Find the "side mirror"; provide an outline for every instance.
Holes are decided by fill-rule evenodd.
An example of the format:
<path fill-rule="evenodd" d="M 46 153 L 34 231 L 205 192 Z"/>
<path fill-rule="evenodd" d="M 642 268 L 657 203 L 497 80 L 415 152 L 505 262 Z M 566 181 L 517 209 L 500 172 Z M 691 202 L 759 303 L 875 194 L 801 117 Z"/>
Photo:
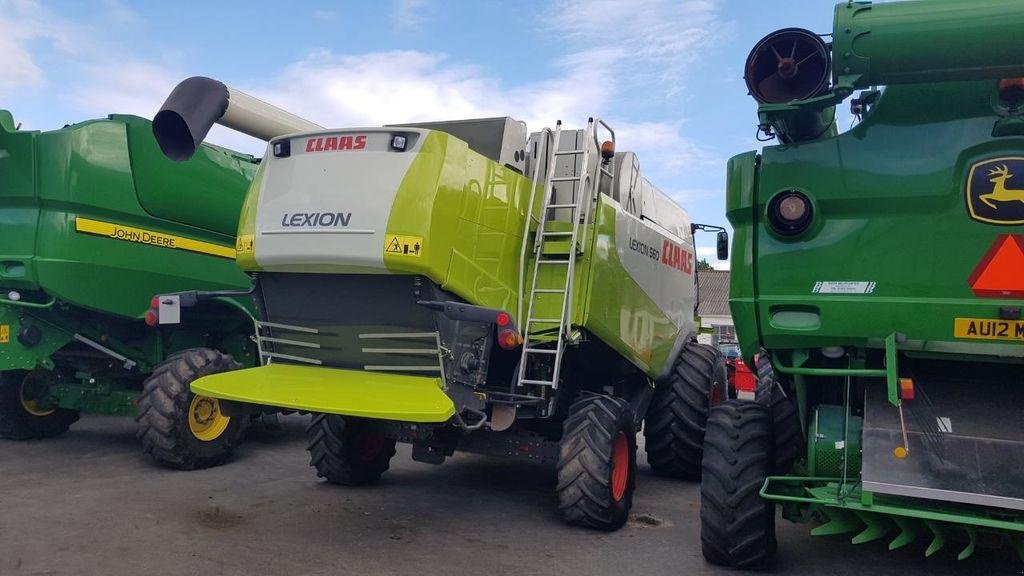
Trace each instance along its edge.
<path fill-rule="evenodd" d="M 729 237 L 727 231 L 720 231 L 717 235 L 717 258 L 720 260 L 727 260 L 729 256 Z"/>

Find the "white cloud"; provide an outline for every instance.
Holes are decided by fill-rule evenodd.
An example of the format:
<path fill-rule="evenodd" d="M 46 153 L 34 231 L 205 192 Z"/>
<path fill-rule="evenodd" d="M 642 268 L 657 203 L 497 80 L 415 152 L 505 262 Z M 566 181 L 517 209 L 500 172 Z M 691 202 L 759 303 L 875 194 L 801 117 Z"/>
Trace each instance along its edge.
<path fill-rule="evenodd" d="M 158 65 L 142 61 L 126 59 L 121 61 L 115 66 L 110 66 L 108 62 L 89 64 L 84 69 L 84 82 L 67 97 L 77 108 L 92 114 L 115 112 L 151 117 L 178 81 L 185 78 L 180 72 Z"/>
<path fill-rule="evenodd" d="M 240 88 L 323 125 L 346 126 L 509 115 L 525 121 L 533 129 L 551 125 L 560 118 L 573 125 L 584 123 L 589 105 L 604 106 L 611 94 L 600 78 L 587 75 L 571 76 L 569 82 L 543 81 L 510 86 L 476 67 L 454 62 L 444 55 L 414 51 L 396 51 L 351 55 L 337 55 L 327 51 L 319 51 L 285 69 L 282 74 L 267 85 Z"/>
<path fill-rule="evenodd" d="M 713 3 L 693 0 L 675 4 L 662 0 L 643 0 L 638 4 L 599 0 L 594 5 L 580 0 L 563 0 L 554 7 L 574 49 L 552 61 L 552 78 L 511 85 L 482 68 L 454 60 L 443 54 L 410 50 L 352 54 L 318 50 L 259 83 L 234 85 L 272 103 L 326 126 L 351 126 L 509 115 L 526 122 L 533 131 L 562 119 L 567 127 L 582 127 L 588 115 L 599 114 L 630 93 L 638 74 L 656 73 L 656 80 L 670 79 L 683 71 L 705 39 L 718 26 Z M 80 76 L 69 80 L 65 98 L 85 114 L 128 113 L 151 117 L 176 83 L 192 73 L 173 66 L 126 56 L 123 50 L 109 49 L 103 38 L 57 17 L 31 0 L 0 0 L 0 26 L 15 13 L 19 24 L 0 28 L 31 31 L 0 37 L 0 95 L 6 78 L 39 84 L 44 79 L 25 43 L 34 38 L 46 38 L 59 50 L 74 45 Z M 637 151 L 646 174 L 671 192 L 669 175 L 704 167 L 719 161 L 695 140 L 684 135 L 682 119 L 653 122 L 611 117 L 621 149 Z M 419 26 L 429 5 L 423 0 L 398 0 L 394 17 L 395 26 Z M 213 129 L 211 141 L 262 155 L 263 145 L 229 130 Z M 117 0 L 106 0 L 106 21 L 138 18 Z M 333 11 L 317 10 L 313 17 L 327 19 L 337 16 Z M 644 99 L 658 91 L 645 88 Z M 232 85 L 232 78 L 219 78 Z"/>
<path fill-rule="evenodd" d="M 640 82 L 649 85 L 653 82 L 667 88 L 669 95 L 683 90 L 686 71 L 713 42 L 728 41 L 732 28 L 718 19 L 716 2 L 711 0 L 633 0 L 629 2 L 618 0 L 558 0 L 541 17 L 553 33 L 565 35 L 577 50 L 568 58 L 584 65 L 610 67 L 625 83 Z"/>
<path fill-rule="evenodd" d="M 426 0 L 396 0 L 395 6 L 395 10 L 392 16 L 392 22 L 395 28 L 399 30 L 412 30 L 423 24 L 427 18 L 423 11 L 428 7 Z"/>
<path fill-rule="evenodd" d="M 15 88 L 34 87 L 41 85 L 45 79 L 45 75 L 37 63 L 31 49 L 34 44 L 41 43 L 47 44 L 65 53 L 71 53 L 76 43 L 71 40 L 74 33 L 74 28 L 59 25 L 51 13 L 34 0 L 0 0 L 0 41 L 0 97 Z"/>

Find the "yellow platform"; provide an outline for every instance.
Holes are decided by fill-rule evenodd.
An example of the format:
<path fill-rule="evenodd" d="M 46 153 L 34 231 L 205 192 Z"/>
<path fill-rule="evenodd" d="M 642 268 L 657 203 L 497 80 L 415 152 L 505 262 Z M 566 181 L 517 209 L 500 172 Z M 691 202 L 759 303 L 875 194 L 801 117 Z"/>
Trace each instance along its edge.
<path fill-rule="evenodd" d="M 190 386 L 194 393 L 220 399 L 305 411 L 328 413 L 359 417 L 409 422 L 434 423 L 445 422 L 454 415 L 455 409 L 451 399 L 441 390 L 439 378 L 295 365 L 274 364 L 266 366 L 216 374 L 199 378 Z"/>

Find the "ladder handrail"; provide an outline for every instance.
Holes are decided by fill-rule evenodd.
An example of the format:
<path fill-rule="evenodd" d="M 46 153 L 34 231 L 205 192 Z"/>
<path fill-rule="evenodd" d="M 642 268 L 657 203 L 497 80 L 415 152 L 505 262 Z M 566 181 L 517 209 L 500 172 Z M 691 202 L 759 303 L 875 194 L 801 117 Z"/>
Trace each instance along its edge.
<path fill-rule="evenodd" d="M 523 346 L 516 379 L 517 385 L 547 385 L 557 390 L 562 364 L 562 358 L 567 346 L 572 326 L 575 266 L 579 253 L 585 252 L 591 209 L 599 197 L 602 178 L 606 175 L 614 179 L 614 175 L 604 167 L 597 135 L 598 126 L 603 126 L 611 135 L 613 144 L 615 139 L 614 131 L 603 120 L 590 117 L 581 139 L 578 135 L 573 150 L 560 151 L 561 121 L 557 121 L 550 148 L 545 149 L 544 157 L 547 164 L 543 188 L 544 195 L 534 245 L 534 268 L 523 326 Z M 538 294 L 561 294 L 561 309 L 558 317 L 534 318 L 534 310 Z M 527 378 L 530 356 L 541 354 L 554 357 L 551 379 Z M 557 265 L 566 266 L 561 288 L 537 288 L 542 265 Z M 565 260 L 543 257 L 548 236 L 569 237 L 569 249 Z M 554 340 L 554 348 L 533 347 L 535 343 L 546 344 L 550 334 L 540 343 L 531 339 L 534 324 L 556 324 L 558 328 Z M 555 178 L 557 159 L 563 155 L 582 156 L 574 172 L 579 171 L 577 176 Z M 547 232 L 547 224 L 558 219 L 551 211 L 564 209 L 571 211 L 571 231 Z M 572 182 L 573 202 L 555 201 L 554 183 L 556 182 Z M 525 272 L 525 237 L 521 255 L 521 278 Z M 592 156 L 599 163 L 592 179 L 590 165 Z M 532 221 L 528 218 L 525 230 Z M 534 179 L 540 163 L 535 168 Z M 595 189 L 590 195 L 590 185 Z M 591 139 L 596 146 L 591 147 Z M 532 200 L 530 213 L 532 218 Z"/>
<path fill-rule="evenodd" d="M 517 302 L 516 321 L 524 326 L 522 312 L 523 291 L 526 269 L 526 247 L 529 240 L 529 233 L 532 222 L 535 197 L 539 172 L 541 163 L 538 158 L 538 160 L 533 168 L 533 174 L 531 180 L 531 186 L 523 232 L 521 247 L 517 296 Z M 546 158 L 547 145 L 552 133 L 550 129 L 545 127 L 541 130 L 540 134 L 544 144 L 542 148 L 545 152 Z"/>

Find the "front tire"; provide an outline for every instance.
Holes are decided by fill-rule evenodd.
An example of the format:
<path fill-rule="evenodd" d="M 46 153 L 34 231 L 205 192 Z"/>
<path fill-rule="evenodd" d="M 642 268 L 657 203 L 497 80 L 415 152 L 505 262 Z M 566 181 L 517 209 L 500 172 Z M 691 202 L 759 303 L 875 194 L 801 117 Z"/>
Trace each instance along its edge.
<path fill-rule="evenodd" d="M 702 552 L 706 560 L 714 564 L 732 567 L 757 569 L 766 567 L 774 554 L 776 547 L 773 504 L 761 498 L 759 492 L 771 470 L 772 432 L 768 407 L 755 402 L 730 400 L 711 410 L 705 439 L 700 511 Z"/>
<path fill-rule="evenodd" d="M 310 465 L 316 469 L 317 475 L 330 483 L 348 486 L 357 486 L 377 482 L 385 471 L 389 469 L 390 461 L 395 454 L 395 439 L 385 437 L 375 430 L 371 422 L 355 418 L 347 418 L 331 414 L 315 414 L 306 430 L 308 444 L 307 449 L 310 454 Z"/>
<path fill-rule="evenodd" d="M 786 475 L 792 468 L 794 463 L 806 453 L 806 444 L 798 408 L 792 393 L 788 393 L 776 378 L 769 357 L 763 352 L 757 357 L 756 364 L 758 382 L 755 392 L 755 401 L 768 407 L 772 422 L 773 452 L 772 473 L 776 475 Z"/>
<path fill-rule="evenodd" d="M 669 477 L 690 480 L 699 480 L 701 476 L 701 461 L 708 410 L 726 398 L 728 387 L 726 366 L 720 352 L 714 347 L 694 342 L 686 345 L 678 357 L 669 378 L 659 383 L 645 417 L 644 434 L 648 462 L 656 473 Z"/>
<path fill-rule="evenodd" d="M 79 419 L 79 413 L 75 410 L 42 407 L 33 390 L 45 390 L 49 372 L 44 369 L 32 371 L 13 370 L 0 372 L 0 438 L 14 440 L 27 440 L 48 438 L 58 436 L 66 432 L 71 425 Z"/>
<path fill-rule="evenodd" d="M 606 396 L 589 396 L 573 404 L 564 423 L 557 469 L 557 491 L 560 510 L 566 522 L 607 531 L 616 530 L 626 523 L 631 508 L 636 476 L 636 434 L 632 409 L 626 401 Z"/>
<path fill-rule="evenodd" d="M 197 348 L 183 351 L 172 356 L 158 366 L 144 383 L 144 389 L 139 401 L 139 411 L 136 416 L 137 434 L 144 452 L 160 464 L 174 469 L 191 470 L 216 466 L 228 460 L 244 434 L 248 418 L 241 416 L 227 416 L 221 410 L 220 402 L 216 399 L 196 395 L 190 391 L 190 384 L 200 377 L 242 368 L 230 355 L 209 348 Z"/>

